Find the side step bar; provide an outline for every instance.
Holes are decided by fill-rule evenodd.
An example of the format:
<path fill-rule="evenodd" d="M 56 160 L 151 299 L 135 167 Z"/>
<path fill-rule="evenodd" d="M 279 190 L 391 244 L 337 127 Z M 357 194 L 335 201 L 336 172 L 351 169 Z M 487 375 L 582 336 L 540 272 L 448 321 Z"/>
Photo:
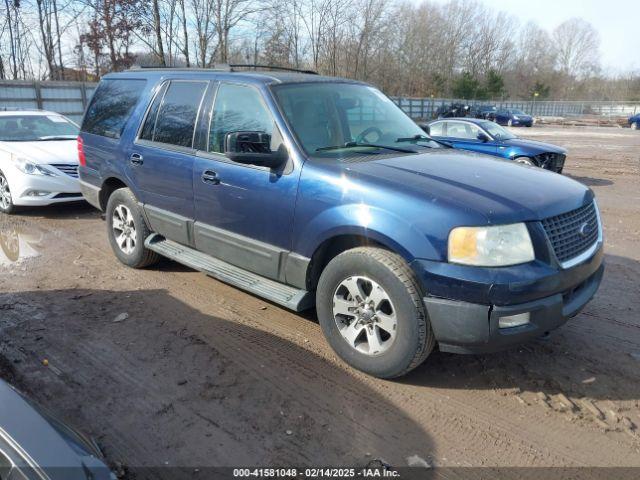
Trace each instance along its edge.
<path fill-rule="evenodd" d="M 215 258 L 209 255 L 167 239 L 158 234 L 153 233 L 145 241 L 145 246 L 163 256 L 200 271 L 216 279 L 247 291 L 295 311 L 302 311 L 313 307 L 315 300 L 313 293 L 283 284 L 247 271 Z"/>

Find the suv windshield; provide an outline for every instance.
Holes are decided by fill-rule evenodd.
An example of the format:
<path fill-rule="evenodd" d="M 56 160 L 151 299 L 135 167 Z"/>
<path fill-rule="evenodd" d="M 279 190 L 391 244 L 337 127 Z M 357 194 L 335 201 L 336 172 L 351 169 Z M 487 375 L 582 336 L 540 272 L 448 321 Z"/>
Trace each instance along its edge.
<path fill-rule="evenodd" d="M 512 114 L 519 115 L 526 115 L 522 110 L 514 109 L 512 109 L 511 112 Z"/>
<path fill-rule="evenodd" d="M 517 138 L 516 136 L 501 126 L 493 122 L 488 121 L 480 123 L 483 128 L 494 138 L 498 140 L 507 140 Z"/>
<path fill-rule="evenodd" d="M 292 129 L 305 150 L 310 156 L 337 157 L 358 153 L 370 154 L 375 152 L 415 153 L 416 146 L 438 148 L 439 144 L 430 140 L 418 126 L 398 107 L 380 91 L 370 86 L 335 82 L 329 83 L 285 84 L 272 87 L 277 99 Z"/>
<path fill-rule="evenodd" d="M 60 140 L 72 140 L 76 138 L 79 130 L 77 126 L 60 115 L 52 115 L 22 115 L 0 116 L 0 141 L 14 142 L 37 141 Z"/>

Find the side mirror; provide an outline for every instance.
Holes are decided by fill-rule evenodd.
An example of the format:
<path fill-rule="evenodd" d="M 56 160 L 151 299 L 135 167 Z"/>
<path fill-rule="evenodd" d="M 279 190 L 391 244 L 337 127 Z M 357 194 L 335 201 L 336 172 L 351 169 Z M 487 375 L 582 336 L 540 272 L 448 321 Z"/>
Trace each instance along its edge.
<path fill-rule="evenodd" d="M 477 135 L 477 139 L 483 142 L 487 142 L 489 141 L 489 137 L 483 132 L 479 132 Z"/>
<path fill-rule="evenodd" d="M 277 168 L 284 164 L 288 158 L 288 153 L 285 146 L 282 144 L 277 151 L 271 151 L 270 147 L 271 141 L 271 136 L 263 132 L 256 132 L 243 131 L 227 133 L 225 137 L 225 155 L 231 160 L 238 163 L 267 167 L 271 169 Z"/>

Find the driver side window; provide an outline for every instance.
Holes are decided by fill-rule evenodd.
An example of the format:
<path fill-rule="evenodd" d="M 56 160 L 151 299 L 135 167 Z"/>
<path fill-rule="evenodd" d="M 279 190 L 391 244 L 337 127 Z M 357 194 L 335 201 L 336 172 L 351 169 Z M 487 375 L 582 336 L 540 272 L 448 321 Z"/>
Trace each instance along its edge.
<path fill-rule="evenodd" d="M 242 131 L 267 133 L 271 137 L 274 129 L 274 121 L 269 111 L 263 101 L 260 93 L 252 87 L 240 85 L 223 83 L 220 86 L 216 96 L 210 129 L 208 152 L 224 153 L 224 145 L 226 133 Z"/>

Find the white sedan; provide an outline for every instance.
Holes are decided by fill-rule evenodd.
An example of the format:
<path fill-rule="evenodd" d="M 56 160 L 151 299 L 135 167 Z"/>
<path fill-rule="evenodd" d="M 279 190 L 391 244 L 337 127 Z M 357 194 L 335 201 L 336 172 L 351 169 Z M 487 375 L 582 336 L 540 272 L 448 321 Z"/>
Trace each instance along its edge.
<path fill-rule="evenodd" d="M 78 161 L 77 144 L 78 126 L 70 120 L 60 114 L 44 111 L 1 111 L 0 116 L 0 212 L 13 213 L 18 206 L 41 206 L 64 202 L 83 200 L 78 181 Z"/>

